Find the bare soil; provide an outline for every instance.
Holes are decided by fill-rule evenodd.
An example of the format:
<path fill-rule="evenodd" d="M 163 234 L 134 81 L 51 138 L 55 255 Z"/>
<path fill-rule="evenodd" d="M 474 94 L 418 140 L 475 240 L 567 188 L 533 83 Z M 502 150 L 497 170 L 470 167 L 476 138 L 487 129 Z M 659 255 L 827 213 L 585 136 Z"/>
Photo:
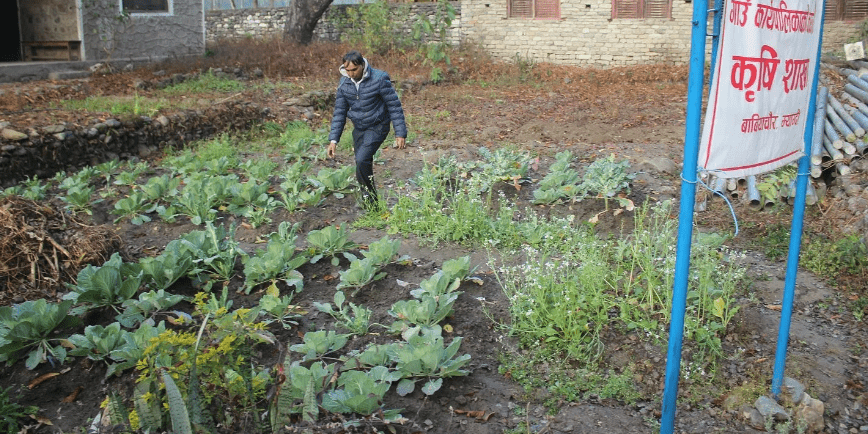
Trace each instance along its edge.
<path fill-rule="evenodd" d="M 402 99 L 413 139 L 406 150 L 383 149 L 384 164 L 375 167 L 382 190 L 394 189 L 396 181 L 410 179 L 421 167 L 445 154 L 472 160 L 479 146 L 517 145 L 540 156 L 540 166 L 530 176 L 541 179 L 556 152 L 569 148 L 584 164 L 612 153 L 645 173 L 635 181 L 630 197 L 637 203 L 678 197 L 679 171 L 658 172 L 648 162 L 663 158 L 678 163 L 682 160 L 687 67 L 656 65 L 596 70 L 538 64 L 521 72 L 518 65 L 491 63 L 470 55 L 454 57 L 455 67 L 441 84 L 428 83 L 419 60 L 409 56 L 370 57 L 373 66 L 387 70 L 398 84 L 407 83 Z M 401 433 L 503 433 L 525 423 L 536 433 L 645 433 L 658 431 L 666 348 L 633 348 L 619 336 L 610 336 L 606 346 L 618 349 L 605 361 L 615 367 L 626 359 L 646 360 L 634 386 L 658 399 L 630 405 L 589 395 L 584 401 L 559 403 L 553 415 L 543 404 L 550 396 L 546 390 L 524 390 L 499 370 L 499 358 L 518 351 L 504 330 L 483 313 L 483 308 L 497 321 L 508 320 L 507 304 L 484 251 L 447 244 L 432 246 L 413 237 L 402 238 L 401 253 L 414 258 L 411 265 L 389 265 L 387 277 L 362 290 L 354 301 L 375 310 L 372 322 L 389 323 L 386 312 L 395 301 L 409 297 L 400 281 L 416 283 L 432 275 L 445 260 L 470 254 L 481 284 L 463 282 L 454 313 L 448 320 L 455 336 L 464 337 L 460 352 L 471 354 L 470 376 L 448 379 L 441 390 L 426 400 L 420 391 L 402 398 L 390 393 L 385 408 L 402 408 L 408 423 L 394 428 Z M 329 45 L 309 47 L 269 47 L 253 43 L 216 49 L 216 56 L 193 62 L 155 65 L 134 71 L 103 74 L 80 80 L 0 84 L 0 119 L 16 130 L 59 124 L 83 125 L 111 114 L 55 109 L 57 101 L 94 95 L 156 95 L 157 89 L 135 89 L 136 82 L 157 82 L 163 75 L 213 67 L 233 71 L 252 83 L 294 82 L 293 87 L 253 87 L 230 97 L 271 107 L 271 122 L 286 123 L 302 115 L 281 103 L 303 92 L 332 89 L 337 81 L 337 60 L 347 47 Z M 850 302 L 866 295 L 865 275 L 817 276 L 800 269 L 786 372 L 806 385 L 809 394 L 825 402 L 826 433 L 864 432 L 868 427 L 868 330 L 851 313 Z M 737 202 L 734 208 L 742 230 L 732 243 L 748 252 L 744 265 L 754 284 L 740 301 L 741 309 L 725 340 L 729 359 L 720 367 L 729 392 L 721 396 L 698 396 L 683 382 L 681 396 L 696 404 L 679 405 L 675 431 L 689 433 L 759 432 L 746 423 L 737 393 L 751 384 L 769 387 L 774 359 L 785 265 L 754 250 L 776 225 L 789 225 L 791 213 L 787 205 L 758 213 Z M 21 404 L 39 406 L 40 418 L 25 432 L 44 433 L 84 432 L 108 392 L 129 390 L 131 377 L 104 379 L 105 367 L 74 357 L 62 366 L 42 365 L 30 372 L 21 361 L 10 367 L 0 367 L 0 389 L 11 387 L 11 396 Z M 130 261 L 160 251 L 167 242 L 198 227 L 183 220 L 174 224 L 113 224 L 108 201 L 95 206 L 94 216 L 84 224 L 106 230 L 123 241 L 117 249 Z M 313 302 L 332 301 L 339 270 L 347 266 L 345 259 L 338 267 L 323 263 L 303 265 L 304 289 L 294 300 L 308 310 L 297 330 L 278 334 L 282 345 L 300 343 L 299 333 L 325 325 L 329 318 L 311 307 Z M 236 236 L 250 252 L 257 235 L 273 232 L 280 221 L 301 222 L 303 232 L 354 220 L 359 214 L 353 198 L 329 198 L 322 205 L 295 214 L 277 213 L 272 224 L 256 229 L 240 226 Z M 835 238 L 853 217 L 840 200 L 828 198 L 808 210 L 807 231 Z M 733 231 L 733 222 L 724 203 L 711 200 L 707 211 L 697 214 L 697 231 Z M 25 287 L 6 287 L 0 296 L 4 305 L 38 297 L 57 298 L 64 290 L 34 292 Z M 602 236 L 630 229 L 632 212 L 616 216 L 606 214 L 596 226 Z M 552 214 L 573 214 L 584 221 L 601 211 L 601 203 L 541 209 Z M 531 206 L 532 188 L 498 187 L 519 206 Z M 362 246 L 385 235 L 381 230 L 357 230 L 352 239 Z M 205 105 L 219 105 L 225 94 L 190 96 Z M 168 291 L 192 296 L 191 282 L 181 280 Z M 260 349 L 264 361 L 277 360 L 279 346 Z M 61 374 L 30 389 L 30 381 L 51 371 Z M 236 306 L 251 303 L 257 295 L 235 294 Z M 328 164 L 352 164 L 352 156 L 345 152 Z M 224 427 L 222 432 L 253 432 L 249 425 Z M 318 111 L 311 122 L 318 126 L 332 114 Z M 342 432 L 322 425 L 316 432 Z M 255 69 L 262 70 L 265 78 L 255 78 Z"/>

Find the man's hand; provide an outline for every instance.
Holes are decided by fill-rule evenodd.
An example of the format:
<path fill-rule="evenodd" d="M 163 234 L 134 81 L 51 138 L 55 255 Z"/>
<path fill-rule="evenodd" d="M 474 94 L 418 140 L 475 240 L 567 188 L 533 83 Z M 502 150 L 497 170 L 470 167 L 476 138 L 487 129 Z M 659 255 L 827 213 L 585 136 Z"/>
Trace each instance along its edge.
<path fill-rule="evenodd" d="M 331 159 L 335 157 L 336 143 L 334 142 L 330 142 L 327 148 L 327 157 Z"/>
<path fill-rule="evenodd" d="M 406 146 L 405 138 L 401 137 L 396 137 L 396 147 L 399 149 L 404 149 Z"/>

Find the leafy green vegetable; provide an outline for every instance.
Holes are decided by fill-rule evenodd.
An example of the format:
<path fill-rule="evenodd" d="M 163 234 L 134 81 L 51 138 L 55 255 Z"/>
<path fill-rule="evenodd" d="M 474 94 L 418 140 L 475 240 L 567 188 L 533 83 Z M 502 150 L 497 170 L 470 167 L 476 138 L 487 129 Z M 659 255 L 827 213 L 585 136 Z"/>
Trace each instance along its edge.
<path fill-rule="evenodd" d="M 346 344 L 348 335 L 337 334 L 333 331 L 323 331 L 308 332 L 304 336 L 303 343 L 290 346 L 290 350 L 295 352 L 304 353 L 304 361 L 320 358 L 326 354 L 339 350 Z"/>
<path fill-rule="evenodd" d="M 134 366 L 140 360 L 144 358 L 144 352 L 151 340 L 157 337 L 166 330 L 164 322 L 161 321 L 157 326 L 153 326 L 152 321 L 146 321 L 134 332 L 121 335 L 122 344 L 110 352 L 110 359 L 117 363 L 110 364 L 105 377 L 109 377 L 115 373 L 119 373 Z"/>
<path fill-rule="evenodd" d="M 369 330 L 372 311 L 368 309 L 350 302 L 345 305 L 346 299 L 343 291 L 338 290 L 335 294 L 334 299 L 335 308 L 327 303 L 314 302 L 313 305 L 317 310 L 328 314 L 336 320 L 339 326 L 347 329 L 351 334 L 360 335 L 366 334 Z"/>
<path fill-rule="evenodd" d="M 257 250 L 254 256 L 247 258 L 244 266 L 245 282 L 244 288 L 246 293 L 250 292 L 252 288 L 262 283 L 281 277 L 288 285 L 294 285 L 298 290 L 302 290 L 303 276 L 295 269 L 307 262 L 308 258 L 305 254 L 296 255 L 296 246 L 298 223 L 290 227 L 289 222 L 284 221 L 278 226 L 278 231 L 270 235 L 265 250 Z"/>
<path fill-rule="evenodd" d="M 141 323 L 154 314 L 169 308 L 184 300 L 184 296 L 175 294 L 170 294 L 161 289 L 139 294 L 138 300 L 133 299 L 127 300 L 123 303 L 124 310 L 120 315 L 116 316 L 116 320 L 122 325 L 129 328 Z"/>
<path fill-rule="evenodd" d="M 69 342 L 73 344 L 75 348 L 69 351 L 69 354 L 75 356 L 85 356 L 92 360 L 103 361 L 107 362 L 111 352 L 123 347 L 125 335 L 130 333 L 121 329 L 121 323 L 115 322 L 105 327 L 98 325 L 92 325 L 86 327 L 83 334 L 75 334 L 69 337 Z"/>
<path fill-rule="evenodd" d="M 123 302 L 133 297 L 141 285 L 143 278 L 143 271 L 138 264 L 124 263 L 118 253 L 114 253 L 109 260 L 102 267 L 96 267 L 89 265 L 79 272 L 76 285 L 70 285 L 71 292 L 64 296 L 64 300 L 70 300 L 78 306 L 72 313 L 78 314 L 93 308 L 105 307 L 110 306 L 117 311 Z"/>
<path fill-rule="evenodd" d="M 315 178 L 311 178 L 307 181 L 316 188 L 321 188 L 326 193 L 332 194 L 338 198 L 343 198 L 345 193 L 349 192 L 355 170 L 353 166 L 350 165 L 335 169 L 327 168 L 320 169 Z"/>
<path fill-rule="evenodd" d="M 131 224 L 140 225 L 146 222 L 150 222 L 151 218 L 143 214 L 144 213 L 153 211 L 154 207 L 148 207 L 149 204 L 147 195 L 139 191 L 133 191 L 127 197 L 117 200 L 111 213 L 121 216 L 114 220 L 116 224 L 125 217 L 130 217 Z"/>
<path fill-rule="evenodd" d="M 399 394 L 404 395 L 413 391 L 412 384 L 419 378 L 429 378 L 428 382 L 423 388 L 423 393 L 430 395 L 437 391 L 443 383 L 435 380 L 448 377 L 467 375 L 468 371 L 461 369 L 472 357 L 468 354 L 456 357 L 462 338 L 455 338 L 447 347 L 439 332 L 423 332 L 410 335 L 405 343 L 399 343 L 392 346 L 388 349 L 390 359 L 396 363 L 396 369 L 401 375 L 403 379 L 398 385 Z"/>
<path fill-rule="evenodd" d="M 48 303 L 44 298 L 33 301 L 27 301 L 17 305 L 0 307 L 0 362 L 5 361 L 10 365 L 17 361 L 22 351 L 29 350 L 25 366 L 31 370 L 41 363 L 48 360 L 55 361 L 62 363 L 66 359 L 67 351 L 63 346 L 51 343 L 58 340 L 50 337 L 52 332 L 77 325 L 80 321 L 77 317 L 68 315 L 73 302 L 68 300 L 60 303 Z"/>
<path fill-rule="evenodd" d="M 168 243 L 162 253 L 155 257 L 147 257 L 143 258 L 138 262 L 143 272 L 143 284 L 157 290 L 161 290 L 166 289 L 180 278 L 190 273 L 196 273 L 193 261 L 193 250 L 189 249 L 187 245 L 180 240 L 173 240 Z"/>
<path fill-rule="evenodd" d="M 348 239 L 347 224 L 342 224 L 337 228 L 331 226 L 327 226 L 319 230 L 315 230 L 308 233 L 307 239 L 312 254 L 311 263 L 315 263 L 324 257 L 332 257 L 331 263 L 336 266 L 340 263 L 336 255 L 354 248 L 356 245 Z"/>
<path fill-rule="evenodd" d="M 193 231 L 184 235 L 179 239 L 182 245 L 193 254 L 193 263 L 213 273 L 224 281 L 228 281 L 233 277 L 236 260 L 239 256 L 246 257 L 246 253 L 240 248 L 234 237 L 236 227 L 233 223 L 228 229 L 223 225 L 215 226 L 209 220 L 204 231 Z"/>
<path fill-rule="evenodd" d="M 384 366 L 377 366 L 368 371 L 344 371 L 339 377 L 337 383 L 337 389 L 328 392 L 323 396 L 322 405 L 327 411 L 343 413 L 357 413 L 361 415 L 368 415 L 372 414 L 381 408 L 381 403 L 385 394 L 389 389 L 392 383 L 401 379 L 400 373 L 390 371 Z"/>
<path fill-rule="evenodd" d="M 350 288 L 354 289 L 352 296 L 360 289 L 373 281 L 381 279 L 385 277 L 386 273 L 380 273 L 379 268 L 375 263 L 373 258 L 366 258 L 359 260 L 351 260 L 349 269 L 345 270 L 339 271 L 340 278 L 340 282 L 337 286 L 338 291 L 346 288 Z"/>

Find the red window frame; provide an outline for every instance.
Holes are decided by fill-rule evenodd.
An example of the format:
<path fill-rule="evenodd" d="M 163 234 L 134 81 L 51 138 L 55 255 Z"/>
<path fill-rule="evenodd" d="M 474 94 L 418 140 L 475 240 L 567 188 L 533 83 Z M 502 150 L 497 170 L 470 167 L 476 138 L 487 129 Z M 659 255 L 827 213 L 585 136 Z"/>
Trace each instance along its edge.
<path fill-rule="evenodd" d="M 868 16 L 868 0 L 826 0 L 825 5 L 825 19 L 831 21 L 856 21 L 864 19 Z"/>
<path fill-rule="evenodd" d="M 508 18 L 547 19 L 560 19 L 560 0 L 508 0 Z"/>
<path fill-rule="evenodd" d="M 672 0 L 612 0 L 612 18 L 637 19 L 647 19 L 651 18 L 672 19 Z"/>

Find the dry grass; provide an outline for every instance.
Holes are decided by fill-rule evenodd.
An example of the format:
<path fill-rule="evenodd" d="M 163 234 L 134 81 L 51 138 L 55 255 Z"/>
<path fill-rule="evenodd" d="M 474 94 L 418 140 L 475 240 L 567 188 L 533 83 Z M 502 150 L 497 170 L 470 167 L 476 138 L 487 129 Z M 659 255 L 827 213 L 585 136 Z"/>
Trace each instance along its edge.
<path fill-rule="evenodd" d="M 74 282 L 80 269 L 89 264 L 103 264 L 109 255 L 120 247 L 121 241 L 117 234 L 102 226 L 89 226 L 57 209 L 48 202 L 41 203 L 15 196 L 0 200 L 0 285 L 8 290 L 0 292 L 0 305 L 8 305 L 21 300 L 7 300 L 13 293 L 26 299 L 56 298 L 63 282 Z"/>

